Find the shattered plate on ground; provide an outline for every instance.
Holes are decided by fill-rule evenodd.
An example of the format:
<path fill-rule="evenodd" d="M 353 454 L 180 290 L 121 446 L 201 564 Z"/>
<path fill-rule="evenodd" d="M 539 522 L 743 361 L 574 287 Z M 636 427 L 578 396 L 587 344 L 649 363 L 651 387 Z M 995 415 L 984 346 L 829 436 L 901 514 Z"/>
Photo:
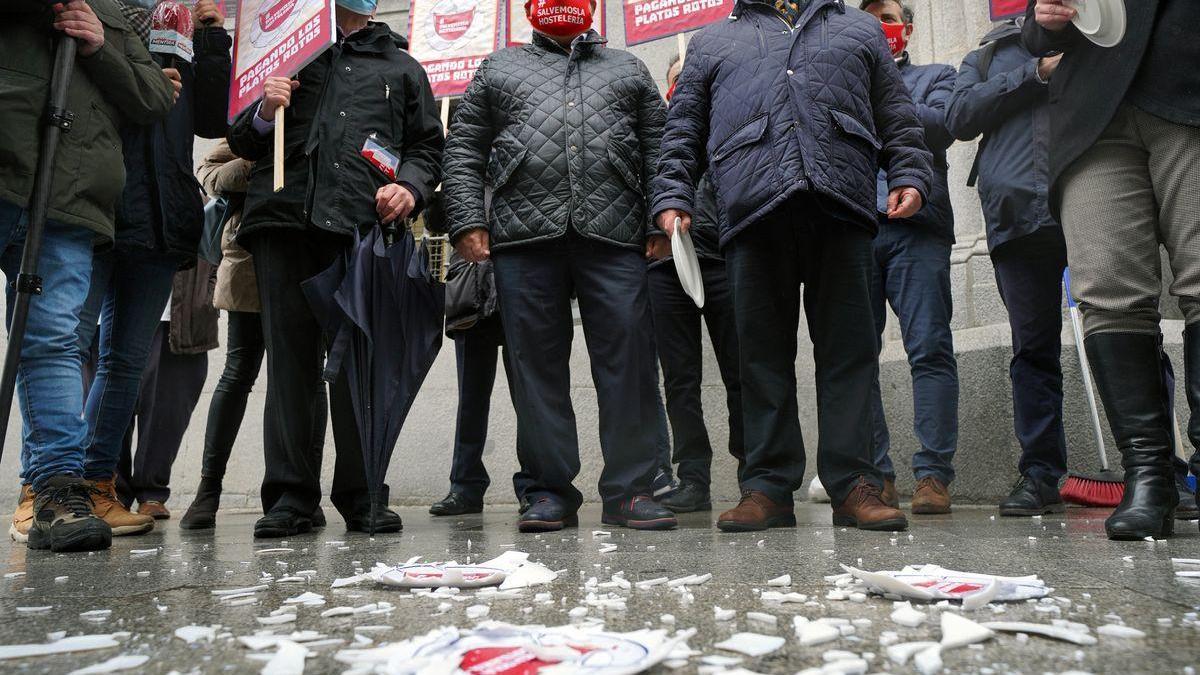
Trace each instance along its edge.
<path fill-rule="evenodd" d="M 898 571 L 869 572 L 845 565 L 841 565 L 845 571 L 865 584 L 870 591 L 882 595 L 923 601 L 940 600 L 957 600 L 964 603 L 964 609 L 976 609 L 990 602 L 1014 602 L 1045 597 L 1051 591 L 1042 580 L 1035 575 L 1008 577 L 951 570 L 935 565 L 908 566 Z"/>
<path fill-rule="evenodd" d="M 405 588 L 479 588 L 491 586 L 500 586 L 505 589 L 526 587 L 553 581 L 557 574 L 538 564 L 528 562 L 529 554 L 517 551 L 508 551 L 496 558 L 479 564 L 459 564 L 455 562 L 411 563 L 395 566 L 378 565 L 366 575 L 380 584 Z M 504 586 L 510 576 L 515 576 L 514 583 Z"/>

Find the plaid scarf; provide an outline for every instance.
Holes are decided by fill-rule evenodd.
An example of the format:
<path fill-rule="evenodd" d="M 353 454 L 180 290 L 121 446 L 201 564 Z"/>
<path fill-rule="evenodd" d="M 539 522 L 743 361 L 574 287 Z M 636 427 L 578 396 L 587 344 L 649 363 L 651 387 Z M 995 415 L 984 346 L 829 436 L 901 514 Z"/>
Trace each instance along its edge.
<path fill-rule="evenodd" d="M 119 4 L 121 11 L 134 33 L 148 46 L 151 27 L 152 23 L 151 16 L 151 12 L 147 9 L 137 4 L 134 4 L 133 0 L 122 0 Z"/>
<path fill-rule="evenodd" d="M 807 3 L 807 0 L 774 0 L 774 8 L 781 13 L 792 26 L 796 25 L 803 11 L 804 7 Z"/>

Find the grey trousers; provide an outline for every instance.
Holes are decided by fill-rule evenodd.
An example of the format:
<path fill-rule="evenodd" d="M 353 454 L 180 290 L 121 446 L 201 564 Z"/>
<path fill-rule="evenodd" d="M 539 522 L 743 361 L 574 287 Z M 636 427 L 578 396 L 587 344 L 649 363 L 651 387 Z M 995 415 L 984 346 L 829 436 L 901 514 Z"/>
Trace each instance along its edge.
<path fill-rule="evenodd" d="M 1162 284 L 1159 245 L 1165 246 L 1174 278 L 1169 292 L 1178 299 L 1188 326 L 1200 320 L 1200 128 L 1176 124 L 1144 112 L 1127 103 L 1122 105 L 1103 135 L 1063 174 L 1061 213 L 1072 277 L 1072 290 L 1082 310 L 1085 334 L 1112 332 L 1158 334 L 1160 321 L 1159 304 Z"/>

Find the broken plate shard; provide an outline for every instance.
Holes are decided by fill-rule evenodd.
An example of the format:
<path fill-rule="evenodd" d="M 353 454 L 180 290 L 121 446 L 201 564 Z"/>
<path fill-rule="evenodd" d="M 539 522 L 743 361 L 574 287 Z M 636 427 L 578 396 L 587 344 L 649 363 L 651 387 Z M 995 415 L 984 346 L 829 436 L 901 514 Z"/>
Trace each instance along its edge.
<path fill-rule="evenodd" d="M 174 631 L 174 636 L 190 644 L 203 640 L 204 641 L 211 642 L 215 639 L 217 626 L 208 626 L 191 625 L 178 628 Z"/>
<path fill-rule="evenodd" d="M 916 627 L 923 623 L 927 617 L 926 613 L 915 610 L 909 602 L 898 602 L 890 617 L 893 622 L 899 625 L 909 627 Z"/>
<path fill-rule="evenodd" d="M 1097 644 L 1098 640 L 1094 636 L 1064 627 L 1030 622 L 984 622 L 983 626 L 995 631 L 1002 632 L 1022 633 L 1033 634 L 1085 646 Z"/>
<path fill-rule="evenodd" d="M 111 634 L 95 634 L 60 638 L 52 642 L 42 643 L 0 645 L 0 660 L 21 658 L 109 648 L 120 646 Z"/>
<path fill-rule="evenodd" d="M 308 651 L 306 647 L 290 640 L 280 640 L 276 652 L 270 659 L 261 671 L 262 675 L 302 675 L 305 667 L 305 661 Z"/>
<path fill-rule="evenodd" d="M 941 628 L 942 634 L 941 645 L 942 649 L 953 649 L 988 640 L 994 636 L 994 632 L 980 624 L 952 612 L 942 612 L 941 617 Z"/>
<path fill-rule="evenodd" d="M 785 574 L 767 581 L 767 586 L 782 587 L 790 586 L 792 582 L 791 574 Z"/>
<path fill-rule="evenodd" d="M 940 672 L 943 666 L 941 655 L 941 648 L 936 646 L 919 652 L 915 655 L 913 660 L 915 669 L 923 675 L 934 675 Z"/>
<path fill-rule="evenodd" d="M 97 675 L 116 672 L 138 668 L 148 662 L 150 657 L 146 655 L 119 655 L 102 662 L 68 672 L 68 675 Z"/>
<path fill-rule="evenodd" d="M 1051 590 L 1035 575 L 1008 577 L 950 570 L 936 565 L 907 566 L 899 571 L 868 572 L 843 565 L 843 569 L 866 584 L 873 592 L 916 600 L 964 600 L 977 593 L 986 593 L 985 602 L 973 601 L 972 606 L 979 606 L 993 601 L 1010 602 L 1045 597 Z"/>
<path fill-rule="evenodd" d="M 929 649 L 938 647 L 940 643 L 923 641 L 893 644 L 886 647 L 887 658 L 897 665 L 905 665 L 916 654 Z"/>
<path fill-rule="evenodd" d="M 753 657 L 761 656 L 779 650 L 785 643 L 784 638 L 753 633 L 736 633 L 729 638 L 714 645 L 716 648 L 739 653 Z"/>
<path fill-rule="evenodd" d="M 1128 626 L 1116 624 L 1106 624 L 1096 628 L 1096 633 L 1103 636 L 1110 637 L 1130 639 L 1138 639 L 1146 637 L 1146 633 L 1142 631 Z"/>

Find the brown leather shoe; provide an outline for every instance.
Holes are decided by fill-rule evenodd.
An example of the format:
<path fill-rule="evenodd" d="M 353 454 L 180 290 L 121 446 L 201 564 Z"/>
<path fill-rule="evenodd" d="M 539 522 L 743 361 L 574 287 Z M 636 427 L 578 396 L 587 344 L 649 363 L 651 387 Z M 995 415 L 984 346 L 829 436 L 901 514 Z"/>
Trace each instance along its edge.
<path fill-rule="evenodd" d="M 919 480 L 915 488 L 911 504 L 912 514 L 951 514 L 951 501 L 947 486 L 931 476 Z"/>
<path fill-rule="evenodd" d="M 92 497 L 94 514 L 103 520 L 110 526 L 113 536 L 124 536 L 141 534 L 151 531 L 154 526 L 154 518 L 150 516 L 131 513 L 116 496 L 114 479 L 94 481 Z"/>
<path fill-rule="evenodd" d="M 899 509 L 899 500 L 898 493 L 896 489 L 894 479 L 888 479 L 884 478 L 883 485 L 881 494 L 881 498 L 884 503 L 892 508 Z"/>
<path fill-rule="evenodd" d="M 850 526 L 864 530 L 901 531 L 907 529 L 907 520 L 901 511 L 884 503 L 881 497 L 881 490 L 861 476 L 844 502 L 833 510 L 833 524 L 837 526 Z"/>
<path fill-rule="evenodd" d="M 22 485 L 19 497 L 18 506 L 13 516 L 9 531 L 10 537 L 15 542 L 24 543 L 28 542 L 28 535 L 34 519 L 34 510 L 33 505 L 35 496 L 30 485 Z"/>
<path fill-rule="evenodd" d="M 720 530 L 728 532 L 737 532 L 758 531 L 770 528 L 796 527 L 796 520 L 792 506 L 783 506 L 774 502 L 760 491 L 744 491 L 738 506 L 721 514 L 717 521 L 717 526 Z"/>
<path fill-rule="evenodd" d="M 163 520 L 171 518 L 170 512 L 162 502 L 154 500 L 148 500 L 144 502 L 139 502 L 137 509 L 137 514 L 149 516 L 156 520 Z"/>

